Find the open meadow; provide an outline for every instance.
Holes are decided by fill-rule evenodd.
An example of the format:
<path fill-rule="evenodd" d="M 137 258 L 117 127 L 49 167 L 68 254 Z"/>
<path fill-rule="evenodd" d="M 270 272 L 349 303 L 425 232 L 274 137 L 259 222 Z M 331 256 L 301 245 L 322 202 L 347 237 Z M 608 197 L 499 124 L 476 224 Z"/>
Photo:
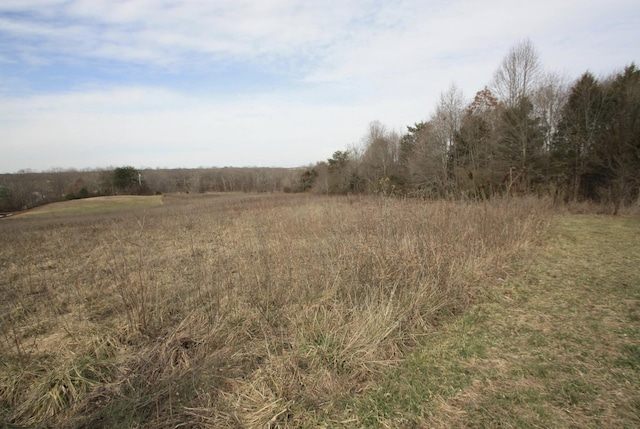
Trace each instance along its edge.
<path fill-rule="evenodd" d="M 301 194 L 213 194 L 153 196 L 155 202 L 101 213 L 95 210 L 16 216 L 0 221 L 0 316 L 0 422 L 10 427 L 147 427 L 295 427 L 434 426 L 460 423 L 459 415 L 434 414 L 447 400 L 470 386 L 454 383 L 470 369 L 436 361 L 433 379 L 455 391 L 431 389 L 441 401 L 429 402 L 425 390 L 423 405 L 390 401 L 418 388 L 403 378 L 394 378 L 424 354 L 443 332 L 451 332 L 457 322 L 477 313 L 477 303 L 509 283 L 508 278 L 548 238 L 552 217 L 548 203 L 535 199 L 497 200 L 485 203 L 405 200 L 382 197 L 326 197 Z M 631 365 L 637 365 L 637 346 L 630 345 Z M 453 378 L 437 379 L 447 373 Z"/>

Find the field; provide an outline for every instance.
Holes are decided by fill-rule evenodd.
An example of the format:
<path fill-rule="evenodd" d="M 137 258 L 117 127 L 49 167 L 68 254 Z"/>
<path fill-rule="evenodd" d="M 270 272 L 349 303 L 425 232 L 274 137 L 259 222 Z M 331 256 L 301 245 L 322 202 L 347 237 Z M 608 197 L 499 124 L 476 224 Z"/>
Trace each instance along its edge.
<path fill-rule="evenodd" d="M 0 422 L 9 427 L 147 427 L 544 427 L 632 427 L 638 425 L 638 310 L 639 222 L 634 218 L 555 216 L 545 202 L 531 198 L 484 203 L 406 201 L 382 197 L 371 198 L 244 194 L 152 197 L 139 207 L 125 204 L 102 212 L 90 201 L 65 211 L 64 204 L 54 213 L 16 216 L 0 221 L 0 268 L 2 351 L 0 355 Z M 597 264 L 584 257 L 597 253 Z"/>
<path fill-rule="evenodd" d="M 126 195 L 124 196 L 98 197 L 53 203 L 30 210 L 21 214 L 20 217 L 43 216 L 64 216 L 80 214 L 97 213 L 101 213 L 125 210 L 136 208 L 157 206 L 162 204 L 162 196 L 134 196 Z"/>

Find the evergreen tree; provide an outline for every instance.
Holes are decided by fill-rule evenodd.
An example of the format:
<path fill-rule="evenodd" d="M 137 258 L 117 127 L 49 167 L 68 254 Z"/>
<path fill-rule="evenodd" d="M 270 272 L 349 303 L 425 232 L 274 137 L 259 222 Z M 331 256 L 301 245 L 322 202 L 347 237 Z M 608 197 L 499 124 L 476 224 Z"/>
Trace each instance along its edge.
<path fill-rule="evenodd" d="M 552 169 L 557 177 L 561 178 L 568 199 L 579 200 L 586 198 L 596 198 L 596 189 L 601 180 L 594 167 L 594 150 L 596 146 L 602 139 L 605 128 L 605 94 L 601 85 L 591 73 L 587 72 L 571 87 L 568 99 L 563 111 L 556 135 L 552 145 Z"/>
<path fill-rule="evenodd" d="M 128 166 L 120 167 L 115 169 L 113 173 L 113 183 L 114 187 L 124 193 L 128 193 L 139 185 L 139 172 L 134 167 Z"/>

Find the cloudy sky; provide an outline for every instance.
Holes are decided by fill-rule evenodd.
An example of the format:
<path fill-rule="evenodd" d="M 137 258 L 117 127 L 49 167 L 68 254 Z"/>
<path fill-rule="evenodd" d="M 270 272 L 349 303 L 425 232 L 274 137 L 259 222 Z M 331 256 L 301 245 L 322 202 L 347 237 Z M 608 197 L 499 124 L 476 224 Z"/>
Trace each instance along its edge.
<path fill-rule="evenodd" d="M 527 38 L 535 45 L 544 68 L 574 79 L 587 70 L 604 76 L 640 59 L 640 3 L 636 0 L 243 0 L 0 0 L 0 173 L 24 169 L 91 168 L 130 165 L 137 167 L 276 166 L 291 167 L 311 164 L 359 142 L 374 119 L 397 131 L 430 116 L 440 95 L 454 82 L 468 99 L 489 83 L 496 68 L 512 46 Z"/>

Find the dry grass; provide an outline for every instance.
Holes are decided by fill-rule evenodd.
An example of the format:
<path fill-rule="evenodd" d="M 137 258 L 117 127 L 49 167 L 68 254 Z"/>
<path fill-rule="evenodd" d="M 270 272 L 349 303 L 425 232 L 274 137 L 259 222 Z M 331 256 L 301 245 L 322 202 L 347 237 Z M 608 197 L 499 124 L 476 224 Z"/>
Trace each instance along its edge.
<path fill-rule="evenodd" d="M 495 201 L 490 203 L 404 201 L 386 198 L 330 198 L 296 195 L 165 196 L 163 206 L 99 214 L 13 219 L 0 222 L 0 287 L 5 300 L 0 304 L 2 343 L 0 358 L 0 421 L 14 425 L 73 427 L 277 427 L 358 426 L 364 421 L 352 404 L 367 394 L 381 375 L 401 364 L 412 349 L 452 315 L 464 313 L 490 276 L 505 269 L 507 262 L 541 236 L 547 227 L 548 209 L 538 200 Z"/>

